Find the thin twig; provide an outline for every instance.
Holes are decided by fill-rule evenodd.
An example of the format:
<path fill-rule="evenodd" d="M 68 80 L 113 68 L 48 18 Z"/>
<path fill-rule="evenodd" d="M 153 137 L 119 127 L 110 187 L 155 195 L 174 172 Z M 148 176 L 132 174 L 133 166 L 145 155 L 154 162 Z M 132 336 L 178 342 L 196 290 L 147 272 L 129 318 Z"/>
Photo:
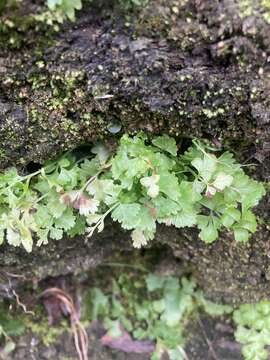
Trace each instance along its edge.
<path fill-rule="evenodd" d="M 12 294 L 15 296 L 17 304 L 23 309 L 24 313 L 32 315 L 36 315 L 35 314 L 33 311 L 27 310 L 27 309 L 26 305 L 21 302 L 19 296 L 13 288 L 12 290 Z"/>
<path fill-rule="evenodd" d="M 189 358 L 187 354 L 183 348 L 179 346 L 177 348 L 183 356 L 184 360 L 189 360 Z"/>
<path fill-rule="evenodd" d="M 20 301 L 20 298 L 16 291 L 14 290 L 10 277 L 17 278 L 21 278 L 25 279 L 25 276 L 11 273 L 4 271 L 0 271 L 1 274 L 5 276 L 7 280 L 9 285 L 9 289 L 15 297 L 17 305 L 23 309 L 24 313 L 32 315 L 36 315 L 35 314 L 33 311 L 27 310 L 27 308 L 25 304 Z"/>
<path fill-rule="evenodd" d="M 219 360 L 210 340 L 208 338 L 203 325 L 199 317 L 198 320 L 197 320 L 202 331 L 204 337 L 206 341 L 210 351 L 212 355 L 215 360 Z"/>
<path fill-rule="evenodd" d="M 8 277 L 19 278 L 25 279 L 25 275 L 17 274 L 15 274 L 5 271 L 2 272 Z"/>

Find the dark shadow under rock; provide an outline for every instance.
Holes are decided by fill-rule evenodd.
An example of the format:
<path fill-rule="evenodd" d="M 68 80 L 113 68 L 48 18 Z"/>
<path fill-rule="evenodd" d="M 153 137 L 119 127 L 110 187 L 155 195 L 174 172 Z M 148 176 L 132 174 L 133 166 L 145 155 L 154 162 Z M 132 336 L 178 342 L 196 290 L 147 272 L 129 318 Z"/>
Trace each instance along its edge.
<path fill-rule="evenodd" d="M 160 258 L 153 260 L 156 248 L 164 252 L 165 265 L 162 271 L 166 272 L 166 266 L 174 261 L 173 256 L 181 262 L 181 268 L 185 268 L 187 273 L 191 273 L 205 292 L 206 296 L 218 302 L 237 304 L 244 302 L 255 302 L 270 296 L 270 259 L 269 230 L 265 227 L 261 227 L 253 236 L 252 240 L 247 244 L 242 245 L 235 243 L 230 234 L 221 234 L 220 239 L 211 245 L 203 243 L 198 237 L 198 233 L 195 229 L 179 230 L 173 227 L 159 226 L 154 242 L 150 242 L 148 247 L 153 253 L 152 260 L 158 265 Z M 103 232 L 94 236 L 85 243 L 83 237 L 72 239 L 66 239 L 59 242 L 53 240 L 46 246 L 34 249 L 33 253 L 27 254 L 24 250 L 5 246 L 0 248 L 0 263 L 2 272 L 12 273 L 21 277 L 13 278 L 15 287 L 27 281 L 37 282 L 50 276 L 56 276 L 70 274 L 78 274 L 102 264 L 107 261 L 117 261 L 123 252 L 127 258 L 136 255 L 141 256 L 145 250 L 135 250 L 132 246 L 129 232 L 123 232 L 117 224 L 108 224 Z"/>

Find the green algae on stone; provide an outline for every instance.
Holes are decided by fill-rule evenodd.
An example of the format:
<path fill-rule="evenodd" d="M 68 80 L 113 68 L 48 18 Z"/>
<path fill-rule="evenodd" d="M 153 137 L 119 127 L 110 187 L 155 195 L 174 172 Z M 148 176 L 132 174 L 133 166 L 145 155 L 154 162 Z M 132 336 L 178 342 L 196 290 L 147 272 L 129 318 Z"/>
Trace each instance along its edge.
<path fill-rule="evenodd" d="M 263 16 L 266 22 L 270 24 L 270 1 L 268 0 L 262 0 L 262 5 L 265 9 L 265 13 L 264 11 Z"/>
<path fill-rule="evenodd" d="M 270 23 L 270 1 L 268 0 L 238 0 L 239 8 L 241 17 L 244 18 L 252 16 L 257 16 L 262 17 L 269 25 Z"/>
<path fill-rule="evenodd" d="M 64 320 L 59 324 L 56 326 L 52 326 L 48 323 L 48 319 L 46 314 L 43 314 L 43 316 L 38 318 L 34 317 L 35 318 L 30 319 L 30 317 L 25 317 L 24 320 L 24 324 L 27 330 L 32 332 L 34 334 L 42 341 L 45 346 L 48 346 L 57 342 L 58 338 L 65 332 L 69 330 L 69 324 Z"/>

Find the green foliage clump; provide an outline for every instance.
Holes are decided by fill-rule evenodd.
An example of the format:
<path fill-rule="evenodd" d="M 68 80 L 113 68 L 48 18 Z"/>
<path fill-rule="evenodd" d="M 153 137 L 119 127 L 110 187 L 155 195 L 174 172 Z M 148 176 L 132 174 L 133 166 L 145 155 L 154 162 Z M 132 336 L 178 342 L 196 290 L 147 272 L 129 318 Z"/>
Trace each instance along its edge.
<path fill-rule="evenodd" d="M 261 0 L 257 1 L 249 0 L 238 0 L 238 3 L 240 12 L 240 16 L 243 18 L 251 16 L 255 16 L 262 17 L 269 25 L 270 21 L 270 1 L 268 0 Z"/>
<path fill-rule="evenodd" d="M 270 23 L 270 0 L 262 0 L 262 2 L 261 2 L 264 12 L 263 11 L 263 16 L 265 20 L 269 25 Z"/>
<path fill-rule="evenodd" d="M 58 11 L 64 14 L 69 20 L 74 21 L 75 19 L 75 10 L 80 10 L 82 7 L 82 1 L 80 0 L 47 0 L 47 2 L 48 8 L 52 11 Z"/>
<path fill-rule="evenodd" d="M 134 137 L 124 135 L 115 154 L 111 153 L 103 144 L 97 144 L 87 158 L 79 160 L 71 153 L 65 154 L 55 161 L 49 162 L 37 172 L 24 176 L 19 175 L 16 169 L 12 168 L 0 175 L 0 244 L 6 239 L 9 244 L 23 247 L 30 252 L 33 245 L 33 233 L 38 239 L 37 245 L 46 244 L 49 238 L 59 240 L 66 234 L 70 236 L 87 233 L 89 238 L 96 230 L 100 233 L 104 228 L 104 220 L 110 213 L 113 220 L 119 222 L 124 230 L 132 230 L 131 235 L 134 247 L 140 248 L 154 238 L 157 223 L 174 226 L 178 228 L 197 226 L 200 231 L 199 236 L 205 243 L 211 243 L 217 239 L 219 231 L 223 228 L 233 232 L 236 241 L 245 243 L 256 228 L 256 218 L 251 210 L 265 193 L 263 185 L 248 177 L 230 153 L 226 152 L 219 156 L 214 153 L 215 149 L 210 148 L 197 141 L 182 155 L 178 156 L 178 151 L 175 140 L 166 135 L 153 138 L 151 142 L 146 136 L 141 134 Z"/>
<path fill-rule="evenodd" d="M 123 9 L 128 10 L 133 9 L 131 8 L 136 7 L 140 8 L 144 7 L 148 4 L 149 0 L 118 0 L 120 5 Z"/>
<path fill-rule="evenodd" d="M 72 21 L 76 20 L 75 19 L 75 10 L 82 10 L 82 0 L 47 0 L 47 5 L 51 13 L 50 17 L 55 21 L 62 23 L 66 18 Z M 134 8 L 140 8 L 146 6 L 149 0 L 118 0 L 117 2 L 121 8 L 127 11 L 131 10 Z M 88 0 L 89 3 L 92 0 Z"/>
<path fill-rule="evenodd" d="M 234 311 L 233 316 L 234 321 L 237 325 L 237 329 L 235 333 L 235 337 L 237 341 L 244 345 L 242 349 L 242 353 L 245 359 L 246 360 L 264 360 L 268 359 L 268 353 L 266 346 L 270 346 L 270 301 L 265 300 L 255 304 L 245 304 L 241 305 L 238 309 Z"/>
<path fill-rule="evenodd" d="M 48 10 L 35 15 L 34 18 L 49 25 L 55 25 L 55 23 L 63 23 L 67 19 L 75 22 L 76 11 L 82 9 L 83 1 L 81 0 L 47 0 L 43 2 L 45 2 Z M 117 0 L 116 2 L 120 7 L 126 11 L 129 11 L 135 8 L 140 8 L 146 6 L 149 0 Z M 0 15 L 9 8 L 20 6 L 21 0 L 0 0 Z M 92 0 L 84 0 L 84 2 L 92 2 Z"/>
<path fill-rule="evenodd" d="M 69 330 L 69 328 L 68 323 L 64 320 L 63 320 L 56 326 L 52 326 L 48 323 L 48 319 L 42 314 L 42 316 L 38 316 L 40 315 L 35 313 L 35 319 L 27 317 L 24 318 L 24 324 L 26 328 L 27 331 L 31 331 L 34 334 L 39 338 L 40 338 L 43 344 L 48 347 L 52 344 L 56 343 L 59 337 L 65 332 Z"/>
<path fill-rule="evenodd" d="M 86 301 L 88 305 L 86 314 L 86 318 L 93 320 L 98 319 L 102 320 L 104 323 L 109 335 L 114 338 L 121 337 L 122 333 L 122 327 L 137 340 L 151 340 L 155 342 L 156 346 L 155 350 L 151 358 L 153 360 L 160 360 L 165 352 L 169 355 L 170 360 L 181 360 L 186 358 L 184 348 L 186 338 L 185 335 L 185 328 L 192 314 L 201 307 L 213 316 L 220 316 L 224 314 L 228 314 L 232 312 L 232 307 L 215 304 L 204 299 L 202 292 L 196 289 L 196 284 L 192 279 L 188 279 L 184 277 L 180 280 L 175 277 L 164 277 L 151 274 L 138 278 L 122 274 L 117 281 L 113 281 L 112 291 L 105 295 L 99 288 L 93 288 L 87 296 Z"/>
<path fill-rule="evenodd" d="M 19 336 L 24 333 L 25 329 L 25 327 L 23 323 L 18 319 L 12 318 L 5 307 L 1 304 L 0 307 L 0 341 L 3 342 L 4 346 L 2 347 L 0 356 L 6 356 L 14 350 L 16 346 L 15 343 L 11 337 L 18 336 Z"/>

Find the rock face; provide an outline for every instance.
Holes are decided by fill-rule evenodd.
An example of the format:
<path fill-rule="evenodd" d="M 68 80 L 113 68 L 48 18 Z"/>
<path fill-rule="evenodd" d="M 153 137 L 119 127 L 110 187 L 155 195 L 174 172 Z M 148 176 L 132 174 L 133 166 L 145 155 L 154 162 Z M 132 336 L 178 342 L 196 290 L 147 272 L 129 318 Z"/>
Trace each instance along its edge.
<path fill-rule="evenodd" d="M 237 0 L 210 1 L 192 0 L 152 0 L 146 8 L 137 10 L 128 16 L 112 1 L 97 0 L 83 10 L 74 23 L 68 23 L 55 32 L 28 13 L 38 13 L 39 6 L 26 0 L 24 8 L 12 9 L 3 15 L 0 37 L 0 168 L 14 164 L 24 170 L 56 156 L 65 150 L 102 139 L 114 146 L 118 135 L 125 132 L 135 133 L 141 130 L 154 134 L 167 133 L 177 138 L 180 148 L 186 146 L 193 137 L 207 138 L 217 146 L 234 152 L 240 162 L 257 164 L 247 168 L 248 172 L 261 181 L 270 181 L 270 26 L 268 22 L 270 11 L 258 2 Z M 156 239 L 173 247 L 175 255 L 183 259 L 191 266 L 201 285 L 212 297 L 230 302 L 255 300 L 269 295 L 269 232 L 268 228 L 270 203 L 269 194 L 256 210 L 266 223 L 256 234 L 249 247 L 237 247 L 228 236 L 210 247 L 199 242 L 196 233 L 189 234 L 161 228 Z M 112 243 L 114 249 L 119 248 L 118 239 L 127 237 L 113 227 L 103 235 L 102 241 L 84 247 L 77 239 L 50 245 L 26 257 L 23 251 L 2 247 L 0 257 L 1 266 L 13 271 L 21 271 L 30 276 L 37 274 L 39 278 L 74 271 L 87 267 L 102 257 L 107 242 Z M 79 260 L 69 267 L 70 258 Z"/>

